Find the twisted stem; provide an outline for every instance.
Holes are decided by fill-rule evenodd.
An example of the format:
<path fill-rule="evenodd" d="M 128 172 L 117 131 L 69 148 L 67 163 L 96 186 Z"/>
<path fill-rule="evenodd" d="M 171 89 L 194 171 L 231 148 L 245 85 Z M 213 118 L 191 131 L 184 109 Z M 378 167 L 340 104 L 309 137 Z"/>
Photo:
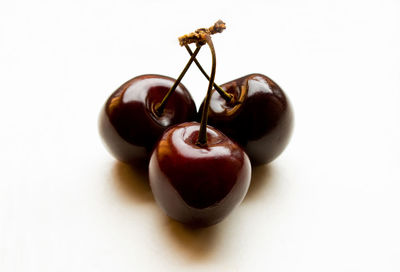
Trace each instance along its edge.
<path fill-rule="evenodd" d="M 200 127 L 198 139 L 196 143 L 196 145 L 200 146 L 202 147 L 207 146 L 207 129 L 208 113 L 211 97 L 211 92 L 214 82 L 216 70 L 216 56 L 214 46 L 210 36 L 208 34 L 205 38 L 206 42 L 208 45 L 210 49 L 212 56 L 212 64 L 211 73 L 209 79 L 209 83 L 208 87 L 207 94 L 203 108 Z"/>
<path fill-rule="evenodd" d="M 233 97 L 232 95 L 228 93 L 224 90 L 218 85 L 214 82 L 213 85 L 216 90 L 228 103 L 231 102 L 231 101 Z M 208 80 L 210 80 L 210 78 L 201 65 L 197 59 L 195 57 L 194 61 L 197 66 L 201 72 L 207 79 Z M 193 53 L 189 46 L 186 43 L 185 47 L 188 52 L 192 57 Z"/>
<path fill-rule="evenodd" d="M 179 84 L 182 79 L 186 73 L 192 63 L 195 59 L 201 48 L 201 45 L 197 45 L 196 49 L 194 52 L 186 65 L 179 76 L 169 90 L 160 103 L 155 106 L 155 112 L 158 116 L 162 116 L 165 107 L 171 95 Z"/>

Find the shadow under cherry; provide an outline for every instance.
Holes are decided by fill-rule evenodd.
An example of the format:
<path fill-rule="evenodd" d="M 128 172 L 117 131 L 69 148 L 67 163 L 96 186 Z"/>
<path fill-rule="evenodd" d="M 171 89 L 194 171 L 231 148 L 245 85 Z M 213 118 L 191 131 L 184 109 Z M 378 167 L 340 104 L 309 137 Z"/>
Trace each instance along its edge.
<path fill-rule="evenodd" d="M 266 195 L 266 192 L 271 185 L 275 175 L 275 173 L 273 165 L 269 164 L 266 164 L 262 165 L 253 167 L 252 171 L 251 182 L 248 191 L 244 200 L 244 202 L 251 201 L 262 198 L 262 197 Z"/>
<path fill-rule="evenodd" d="M 178 253 L 189 262 L 200 262 L 212 257 L 215 250 L 219 243 L 221 223 L 204 228 L 196 228 L 184 225 L 170 218 L 166 218 L 165 225 L 167 232 L 169 233 L 170 241 L 175 248 L 177 253 Z"/>
<path fill-rule="evenodd" d="M 136 202 L 154 202 L 149 183 L 147 171 L 147 165 L 137 165 L 133 166 L 129 165 L 119 162 L 115 162 L 114 166 L 112 170 L 113 179 L 115 183 L 117 191 L 124 197 Z"/>

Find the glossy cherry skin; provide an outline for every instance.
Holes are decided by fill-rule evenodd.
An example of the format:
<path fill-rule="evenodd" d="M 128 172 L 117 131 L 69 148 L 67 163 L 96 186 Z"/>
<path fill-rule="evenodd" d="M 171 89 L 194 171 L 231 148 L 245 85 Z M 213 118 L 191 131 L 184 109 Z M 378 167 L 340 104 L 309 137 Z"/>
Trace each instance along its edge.
<path fill-rule="evenodd" d="M 211 127 L 207 127 L 207 147 L 200 147 L 196 145 L 199 133 L 200 123 L 190 122 L 177 125 L 167 130 L 154 150 L 150 160 L 149 169 L 150 186 L 156 201 L 168 216 L 182 223 L 198 227 L 203 227 L 218 223 L 224 218 L 242 201 L 246 194 L 250 183 L 251 171 L 250 161 L 244 151 L 239 146 L 218 130 Z"/>
<path fill-rule="evenodd" d="M 233 103 L 228 103 L 213 89 L 210 105 L 208 124 L 215 127 L 240 144 L 244 149 L 248 155 L 253 165 L 257 165 L 271 162 L 282 153 L 289 141 L 292 133 L 294 117 L 291 104 L 283 91 L 276 83 L 266 76 L 261 74 L 252 74 L 221 85 L 221 88 L 234 96 Z"/>
<path fill-rule="evenodd" d="M 107 100 L 101 111 L 99 121 L 99 131 L 105 145 L 112 155 L 117 159 L 126 163 L 136 164 L 148 159 L 154 146 L 165 130 L 169 127 L 176 124 L 188 121 L 194 120 L 196 115 L 196 106 L 188 90 L 180 83 L 170 97 L 161 116 L 155 115 L 155 106 L 160 103 L 167 92 L 174 83 L 174 79 L 169 77 L 158 75 L 141 75 L 128 81 L 118 88 Z"/>

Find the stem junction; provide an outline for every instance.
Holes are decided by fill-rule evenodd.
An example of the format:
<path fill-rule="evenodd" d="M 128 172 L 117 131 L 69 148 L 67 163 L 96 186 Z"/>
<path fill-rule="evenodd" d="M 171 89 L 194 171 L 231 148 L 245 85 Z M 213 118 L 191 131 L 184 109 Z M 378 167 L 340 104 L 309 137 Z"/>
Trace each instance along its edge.
<path fill-rule="evenodd" d="M 208 28 L 202 28 L 198 29 L 194 32 L 183 36 L 179 38 L 180 46 L 186 45 L 192 43 L 196 43 L 197 46 L 195 51 L 191 55 L 191 57 L 179 76 L 176 80 L 173 85 L 168 91 L 161 102 L 155 106 L 155 114 L 159 116 L 163 114 L 164 109 L 169 98 L 179 84 L 182 79 L 186 73 L 193 61 L 196 61 L 197 65 L 201 67 L 196 58 L 197 55 L 200 50 L 201 46 L 207 43 L 209 44 L 208 40 L 210 40 L 210 35 L 217 33 L 221 33 L 226 27 L 223 21 L 219 20 L 212 26 Z M 223 95 L 221 96 L 228 97 Z"/>

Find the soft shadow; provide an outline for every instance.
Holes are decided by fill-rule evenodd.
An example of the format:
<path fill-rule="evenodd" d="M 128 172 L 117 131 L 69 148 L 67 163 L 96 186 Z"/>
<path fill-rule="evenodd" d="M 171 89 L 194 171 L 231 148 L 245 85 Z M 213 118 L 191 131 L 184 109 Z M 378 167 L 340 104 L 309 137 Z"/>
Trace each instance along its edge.
<path fill-rule="evenodd" d="M 246 196 L 244 200 L 244 202 L 249 201 L 251 201 L 261 197 L 264 195 L 267 188 L 272 182 L 274 174 L 274 170 L 272 165 L 269 164 L 264 165 L 253 167 L 252 174 L 250 186 Z"/>
<path fill-rule="evenodd" d="M 147 171 L 147 165 L 139 165 L 131 166 L 117 161 L 114 165 L 112 173 L 114 178 L 115 184 L 117 188 L 121 195 L 134 201 L 147 202 L 154 201 L 149 184 L 148 176 Z"/>
<path fill-rule="evenodd" d="M 182 224 L 176 221 L 169 218 L 166 218 L 165 226 L 169 233 L 171 238 L 171 242 L 175 245 L 177 250 L 190 262 L 200 261 L 212 256 L 215 246 L 218 244 L 217 241 L 219 237 L 219 232 L 221 223 L 205 228 L 195 228 L 188 226 Z"/>

